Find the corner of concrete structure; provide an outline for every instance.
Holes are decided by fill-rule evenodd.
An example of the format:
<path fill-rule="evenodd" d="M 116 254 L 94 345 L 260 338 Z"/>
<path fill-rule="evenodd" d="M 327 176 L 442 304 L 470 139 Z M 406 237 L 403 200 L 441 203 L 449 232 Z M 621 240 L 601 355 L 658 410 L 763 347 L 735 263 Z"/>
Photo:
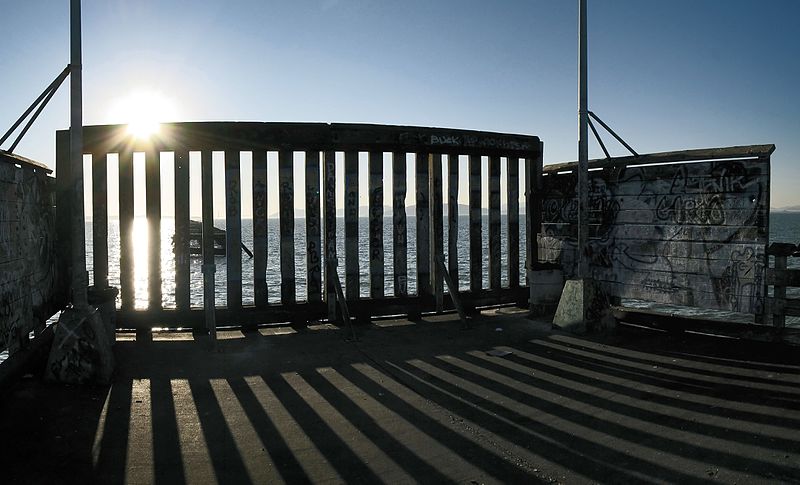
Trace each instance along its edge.
<path fill-rule="evenodd" d="M 587 331 L 586 312 L 592 297 L 592 285 L 583 279 L 568 279 L 565 283 L 553 321 L 553 326 L 570 332 L 582 334 Z"/>
<path fill-rule="evenodd" d="M 70 384 L 93 384 L 104 385 L 110 383 L 114 370 L 114 360 L 110 341 L 100 312 L 95 308 L 78 309 L 73 307 L 63 311 L 55 328 L 55 333 L 45 372 L 45 379 L 51 382 Z"/>

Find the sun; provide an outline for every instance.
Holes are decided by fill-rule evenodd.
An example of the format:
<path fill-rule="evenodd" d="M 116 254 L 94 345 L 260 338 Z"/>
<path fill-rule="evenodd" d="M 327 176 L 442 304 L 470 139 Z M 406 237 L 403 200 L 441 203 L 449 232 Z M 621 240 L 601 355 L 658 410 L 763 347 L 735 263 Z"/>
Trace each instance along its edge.
<path fill-rule="evenodd" d="M 128 133 L 137 138 L 148 138 L 158 133 L 162 122 L 176 119 L 175 103 L 167 96 L 157 91 L 145 90 L 138 90 L 116 100 L 111 104 L 110 117 L 116 122 L 128 124 Z"/>

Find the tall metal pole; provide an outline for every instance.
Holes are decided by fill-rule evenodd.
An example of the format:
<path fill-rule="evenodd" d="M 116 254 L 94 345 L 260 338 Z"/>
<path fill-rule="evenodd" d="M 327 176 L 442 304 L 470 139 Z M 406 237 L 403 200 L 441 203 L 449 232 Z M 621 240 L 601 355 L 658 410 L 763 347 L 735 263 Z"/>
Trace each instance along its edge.
<path fill-rule="evenodd" d="M 70 139 L 71 189 L 73 193 L 71 221 L 71 241 L 72 279 L 71 284 L 73 306 L 78 309 L 88 308 L 87 295 L 88 276 L 86 271 L 84 199 L 83 194 L 83 142 L 82 119 L 82 66 L 81 43 L 81 0 L 71 0 L 70 9 L 71 52 L 70 69 L 71 114 Z"/>
<path fill-rule="evenodd" d="M 579 0 L 579 134 L 577 180 L 578 214 L 578 257 L 577 278 L 582 279 L 588 277 L 588 266 L 585 252 L 588 244 L 588 99 L 587 76 L 587 0 Z"/>

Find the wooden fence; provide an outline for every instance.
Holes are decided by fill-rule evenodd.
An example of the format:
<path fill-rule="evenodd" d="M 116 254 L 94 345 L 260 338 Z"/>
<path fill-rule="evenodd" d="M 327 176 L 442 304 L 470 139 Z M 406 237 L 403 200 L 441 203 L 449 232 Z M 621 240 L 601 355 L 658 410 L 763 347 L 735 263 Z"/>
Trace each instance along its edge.
<path fill-rule="evenodd" d="M 457 282 L 459 156 L 468 157 L 470 288 L 460 290 L 466 307 L 513 302 L 524 303 L 528 296 L 519 274 L 519 160 L 524 160 L 527 264 L 533 264 L 537 241 L 529 228 L 538 227 L 539 182 L 542 162 L 542 144 L 537 137 L 447 129 L 375 125 L 210 122 L 163 124 L 158 136 L 146 141 L 129 136 L 125 126 L 89 126 L 84 129 L 85 153 L 92 157 L 92 242 L 94 286 L 108 285 L 109 265 L 108 230 L 108 154 L 118 154 L 120 246 L 119 257 L 121 301 L 118 322 L 121 327 L 204 327 L 202 310 L 190 307 L 189 244 L 189 152 L 200 152 L 202 171 L 202 208 L 204 233 L 211 234 L 213 197 L 212 152 L 224 151 L 225 174 L 227 307 L 215 310 L 219 325 L 241 325 L 285 321 L 307 321 L 334 316 L 336 245 L 336 157 L 344 156 L 344 249 L 346 297 L 352 313 L 359 317 L 427 312 L 453 305 L 443 290 L 443 274 L 436 260 L 447 253 L 449 275 Z M 149 253 L 148 310 L 135 311 L 133 271 L 134 192 L 145 190 Z M 280 288 L 267 288 L 267 152 L 277 152 L 280 243 Z M 162 308 L 162 262 L 160 253 L 161 191 L 175 192 L 175 309 Z M 254 306 L 242 304 L 242 264 L 240 246 L 242 238 L 241 193 L 252 189 L 253 210 Z M 384 288 L 383 209 L 383 169 L 385 153 L 392 157 L 393 295 L 387 295 Z M 306 301 L 298 301 L 295 261 L 294 194 L 297 189 L 305 191 L 305 222 L 307 274 Z M 358 261 L 358 232 L 359 154 L 368 154 L 369 224 L 369 261 Z M 416 223 L 416 268 L 408 268 L 406 208 L 408 153 L 415 159 Z M 506 211 L 508 287 L 501 287 L 501 161 L 507 161 L 508 206 Z M 205 305 L 214 305 L 214 248 L 204 250 Z M 57 132 L 57 174 L 68 166 L 68 131 Z M 175 187 L 161 185 L 162 153 L 173 152 Z M 133 152 L 145 153 L 146 187 L 134 186 Z M 488 188 L 488 255 L 481 246 L 482 216 L 481 191 Z M 240 153 L 252 153 L 252 187 L 241 186 Z M 297 187 L 293 178 L 294 153 L 305 153 L 305 187 Z M 363 263 L 369 266 L 369 297 L 360 297 L 359 268 Z M 444 248 L 443 198 L 448 197 L 448 248 Z M 409 271 L 416 271 L 417 293 L 410 295 L 406 284 Z M 489 258 L 489 287 L 482 288 L 482 259 Z M 442 193 L 443 163 L 447 162 L 448 194 Z M 488 163 L 488 187 L 482 187 L 481 164 Z M 268 292 L 280 292 L 280 303 L 268 304 Z"/>
<path fill-rule="evenodd" d="M 774 256 L 774 264 L 767 269 L 767 284 L 773 287 L 773 296 L 767 299 L 767 306 L 763 323 L 773 325 L 776 329 L 783 330 L 786 325 L 786 317 L 800 317 L 800 298 L 787 298 L 787 287 L 794 288 L 800 287 L 800 269 L 787 269 L 787 258 L 800 256 L 800 247 L 794 244 L 786 243 L 772 243 L 767 249 L 767 256 Z"/>

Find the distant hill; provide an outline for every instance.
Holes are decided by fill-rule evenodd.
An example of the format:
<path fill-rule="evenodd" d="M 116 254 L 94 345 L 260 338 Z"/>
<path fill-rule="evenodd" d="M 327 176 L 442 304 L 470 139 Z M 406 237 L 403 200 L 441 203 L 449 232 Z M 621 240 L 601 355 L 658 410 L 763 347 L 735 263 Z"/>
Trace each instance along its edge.
<path fill-rule="evenodd" d="M 770 210 L 773 212 L 800 212 L 800 205 L 791 205 L 793 206 L 788 206 L 777 208 L 771 208 Z"/>
<path fill-rule="evenodd" d="M 464 216 L 469 215 L 469 206 L 464 204 L 458 204 L 458 214 Z M 408 216 L 412 216 L 416 214 L 416 205 L 413 204 L 406 206 L 406 213 Z M 359 206 L 359 217 L 368 217 L 368 206 Z M 305 210 L 300 208 L 295 208 L 295 218 L 305 218 Z M 384 206 L 384 214 L 388 215 L 392 214 L 392 206 Z M 343 208 L 337 206 L 337 217 L 344 217 L 344 212 Z M 268 218 L 278 218 L 280 214 L 276 211 L 269 214 Z M 483 207 L 482 212 L 483 215 L 488 215 L 488 209 Z M 502 206 L 501 211 L 504 215 L 506 212 L 506 206 Z M 444 214 L 447 215 L 447 203 L 444 206 Z"/>

